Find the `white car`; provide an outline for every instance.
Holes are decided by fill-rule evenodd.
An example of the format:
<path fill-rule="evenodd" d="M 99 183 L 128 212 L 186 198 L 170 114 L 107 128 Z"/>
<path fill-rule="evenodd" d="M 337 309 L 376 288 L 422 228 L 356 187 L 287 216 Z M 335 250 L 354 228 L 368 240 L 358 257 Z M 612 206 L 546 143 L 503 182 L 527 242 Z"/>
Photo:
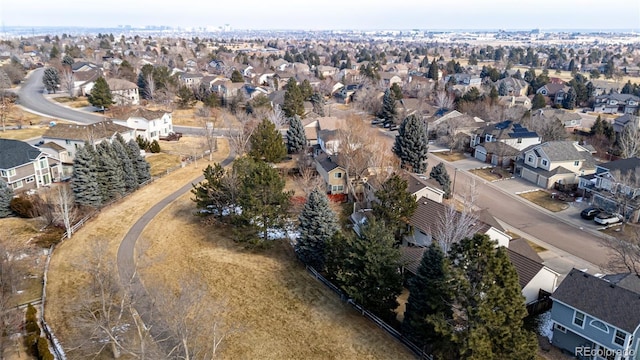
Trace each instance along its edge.
<path fill-rule="evenodd" d="M 595 222 L 599 224 L 605 225 L 614 224 L 620 222 L 622 219 L 620 215 L 606 212 L 601 212 L 601 213 L 597 215 L 594 219 Z"/>

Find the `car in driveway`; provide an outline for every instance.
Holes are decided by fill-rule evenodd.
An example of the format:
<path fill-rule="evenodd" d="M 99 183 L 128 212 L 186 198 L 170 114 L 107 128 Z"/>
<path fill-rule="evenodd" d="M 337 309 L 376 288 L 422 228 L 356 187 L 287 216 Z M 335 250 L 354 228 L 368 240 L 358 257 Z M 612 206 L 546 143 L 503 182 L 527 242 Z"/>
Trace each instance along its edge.
<path fill-rule="evenodd" d="M 589 220 L 593 220 L 601 211 L 600 209 L 593 207 L 589 207 L 581 211 L 580 216 L 584 219 Z"/>
<path fill-rule="evenodd" d="M 600 212 L 599 214 L 594 217 L 594 221 L 599 224 L 604 225 L 608 225 L 617 223 L 621 221 L 621 217 L 620 215 L 607 212 Z"/>

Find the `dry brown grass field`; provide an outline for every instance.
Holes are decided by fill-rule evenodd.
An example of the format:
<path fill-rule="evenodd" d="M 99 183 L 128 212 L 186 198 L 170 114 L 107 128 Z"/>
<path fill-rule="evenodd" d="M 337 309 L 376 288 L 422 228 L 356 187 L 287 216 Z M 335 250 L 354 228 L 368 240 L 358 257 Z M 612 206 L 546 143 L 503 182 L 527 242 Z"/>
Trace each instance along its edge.
<path fill-rule="evenodd" d="M 170 288 L 180 287 L 179 279 L 189 276 L 205 279 L 212 301 L 222 299 L 227 302 L 228 315 L 223 321 L 240 327 L 241 331 L 228 338 L 222 351 L 222 359 L 409 359 L 414 357 L 403 346 L 351 308 L 309 275 L 295 259 L 289 244 L 279 241 L 263 252 L 251 252 L 229 239 L 230 229 L 202 225 L 201 218 L 193 215 L 195 209 L 189 194 L 185 194 L 160 213 L 147 228 L 140 239 L 137 250 L 142 252 L 140 274 L 144 284 Z M 201 174 L 206 162 L 199 160 L 197 167 L 192 164 L 155 181 L 117 204 L 108 207 L 57 248 L 52 258 L 47 289 L 46 317 L 63 343 L 73 330 L 73 321 L 65 315 L 69 305 L 87 279 L 79 268 L 99 238 L 108 242 L 108 252 L 104 255 L 114 259 L 120 241 L 135 221 L 158 201 Z M 228 153 L 227 142 L 220 142 L 220 150 L 213 161 L 221 161 Z"/>

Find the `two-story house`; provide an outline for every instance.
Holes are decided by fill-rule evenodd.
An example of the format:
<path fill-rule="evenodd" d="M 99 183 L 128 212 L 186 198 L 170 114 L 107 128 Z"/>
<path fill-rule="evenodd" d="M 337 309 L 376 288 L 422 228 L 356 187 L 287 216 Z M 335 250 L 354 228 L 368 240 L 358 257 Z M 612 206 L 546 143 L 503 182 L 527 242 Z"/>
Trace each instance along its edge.
<path fill-rule="evenodd" d="M 413 173 L 402 171 L 399 176 L 407 182 L 407 192 L 414 196 L 416 200 L 422 198 L 426 198 L 439 203 L 443 201 L 445 192 L 442 190 L 442 186 L 433 179 L 428 178 L 426 175 Z M 384 177 L 376 174 L 368 175 L 364 188 L 365 199 L 369 203 L 379 200 L 375 197 L 375 192 L 382 188 L 382 184 L 384 181 Z"/>
<path fill-rule="evenodd" d="M 581 176 L 578 188 L 584 191 L 585 196 L 590 197 L 593 205 L 611 212 L 622 214 L 630 221 L 637 222 L 640 217 L 640 158 L 634 157 L 630 158 L 617 160 L 602 164 L 596 165 L 596 169 L 595 173 L 589 175 Z"/>
<path fill-rule="evenodd" d="M 607 113 L 613 113 L 634 114 L 638 109 L 640 105 L 640 97 L 630 94 L 622 94 L 614 93 L 612 94 L 602 95 L 595 97 L 594 112 Z"/>
<path fill-rule="evenodd" d="M 336 157 L 322 153 L 315 158 L 316 169 L 318 173 L 324 181 L 326 185 L 326 191 L 330 194 L 344 194 L 348 193 L 347 182 L 347 174 L 345 169 L 338 165 Z"/>
<path fill-rule="evenodd" d="M 178 79 L 181 84 L 191 88 L 195 88 L 199 86 L 200 83 L 204 76 L 202 74 L 196 73 L 184 73 L 184 72 L 179 74 Z"/>
<path fill-rule="evenodd" d="M 531 123 L 549 123 L 553 121 L 559 121 L 564 126 L 566 130 L 571 130 L 582 126 L 582 118 L 580 114 L 562 109 L 539 109 L 531 114 Z"/>
<path fill-rule="evenodd" d="M 543 188 L 551 188 L 556 184 L 563 185 L 578 185 L 580 176 L 594 174 L 596 169 L 594 160 L 591 150 L 578 144 L 578 142 L 570 141 L 550 141 L 540 144 L 531 146 L 523 150 L 518 156 L 515 167 L 515 173 L 524 179 L 529 181 Z"/>
<path fill-rule="evenodd" d="M 471 136 L 471 145 L 474 149 L 474 157 L 479 160 L 498 166 L 499 165 L 505 166 L 510 165 L 521 151 L 530 146 L 540 144 L 542 139 L 536 132 L 530 131 L 525 127 L 510 120 L 506 120 L 499 123 L 489 124 Z"/>
<path fill-rule="evenodd" d="M 117 105 L 121 106 L 126 105 L 140 105 L 139 90 L 137 84 L 131 82 L 123 79 L 111 78 L 106 80 L 112 95 L 113 102 Z"/>
<path fill-rule="evenodd" d="M 158 140 L 162 137 L 166 136 L 173 132 L 172 115 L 170 112 L 160 111 L 153 111 L 140 108 L 119 116 L 123 120 L 112 120 L 116 124 L 121 125 L 135 130 L 135 137 L 140 136 L 148 141 Z"/>
<path fill-rule="evenodd" d="M 634 126 L 640 128 L 640 117 L 637 116 L 630 113 L 628 113 L 618 117 L 614 119 L 613 126 L 614 132 L 619 135 L 620 135 L 626 126 Z"/>
<path fill-rule="evenodd" d="M 561 105 L 564 99 L 570 88 L 563 83 L 549 83 L 544 85 L 537 90 L 535 93 L 543 95 L 549 98 L 551 105 Z"/>
<path fill-rule="evenodd" d="M 114 121 L 107 120 L 87 125 L 71 124 L 57 124 L 48 128 L 42 137 L 45 143 L 54 143 L 66 149 L 69 158 L 74 159 L 77 149 L 84 146 L 85 142 L 89 142 L 90 144 L 97 145 L 103 141 L 112 141 L 118 134 L 122 135 L 125 141 L 135 139 L 136 130 L 122 125 L 116 124 Z"/>
<path fill-rule="evenodd" d="M 49 185 L 54 181 L 61 181 L 61 172 L 60 161 L 53 158 L 46 153 L 35 147 L 23 141 L 0 138 L 0 177 L 9 187 L 18 192 L 36 189 Z"/>
<path fill-rule="evenodd" d="M 636 360 L 640 358 L 640 278 L 633 274 L 620 274 L 597 277 L 573 268 L 552 295 L 551 319 L 553 324 L 553 345 L 581 359 L 622 360 Z"/>
<path fill-rule="evenodd" d="M 498 80 L 493 84 L 498 90 L 502 86 L 506 89 L 506 93 L 502 95 L 521 96 L 526 96 L 528 90 L 529 84 L 525 81 L 521 79 L 516 79 L 512 77 L 506 77 L 506 78 Z"/>

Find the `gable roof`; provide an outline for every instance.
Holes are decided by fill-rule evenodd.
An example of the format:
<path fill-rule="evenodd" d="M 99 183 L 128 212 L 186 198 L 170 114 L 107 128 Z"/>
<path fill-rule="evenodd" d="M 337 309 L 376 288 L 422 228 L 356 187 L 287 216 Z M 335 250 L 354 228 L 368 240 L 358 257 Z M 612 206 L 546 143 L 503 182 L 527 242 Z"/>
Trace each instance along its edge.
<path fill-rule="evenodd" d="M 518 253 L 508 248 L 507 249 L 507 254 L 511 262 L 514 266 L 518 275 L 519 285 L 523 288 L 535 277 L 544 266 L 543 264 Z"/>
<path fill-rule="evenodd" d="M 583 160 L 592 159 L 591 153 L 587 150 L 573 141 L 549 141 L 544 143 L 531 146 L 523 150 L 525 152 L 533 150 L 540 150 L 544 152 L 551 161 L 560 161 Z M 595 166 L 595 161 L 593 165 Z"/>
<path fill-rule="evenodd" d="M 118 133 L 125 133 L 132 130 L 131 128 L 116 124 L 111 121 L 102 121 L 100 122 L 87 125 L 65 124 L 58 124 L 49 128 L 42 137 L 45 138 L 51 138 L 82 141 L 90 141 L 92 137 L 93 140 L 109 138 Z"/>
<path fill-rule="evenodd" d="M 527 242 L 527 240 L 522 238 L 516 238 L 510 240 L 509 245 L 508 244 L 509 249 L 521 255 L 531 259 L 537 262 L 542 263 L 543 259 L 539 256 Z"/>
<path fill-rule="evenodd" d="M 11 169 L 31 162 L 37 158 L 42 152 L 33 146 L 25 142 L 17 140 L 5 139 L 0 138 L 0 169 Z"/>
<path fill-rule="evenodd" d="M 138 85 L 125 79 L 111 78 L 106 81 L 111 91 L 126 90 L 133 89 L 137 89 Z"/>
<path fill-rule="evenodd" d="M 339 166 L 335 160 L 335 158 L 324 153 L 322 154 L 321 154 L 316 157 L 316 161 L 320 164 L 325 171 L 329 172 L 339 167 Z"/>
<path fill-rule="evenodd" d="M 409 222 L 411 226 L 422 231 L 433 234 L 437 228 L 441 226 L 440 221 L 445 215 L 446 217 L 447 205 L 439 203 L 425 197 L 422 197 L 417 200 L 417 207 Z M 491 226 L 479 220 L 480 228 L 476 231 L 479 233 L 485 233 L 489 230 Z"/>
<path fill-rule="evenodd" d="M 142 108 L 137 108 L 118 116 L 124 119 L 128 119 L 134 117 L 139 118 L 143 118 L 147 120 L 153 120 L 162 118 L 167 112 L 166 111 L 158 110 L 155 111 Z"/>
<path fill-rule="evenodd" d="M 633 158 L 621 159 L 605 163 L 599 165 L 597 166 L 606 169 L 610 172 L 614 172 L 619 171 L 622 175 L 629 174 L 635 175 L 636 169 L 640 169 L 640 158 L 636 157 L 631 157 Z"/>
<path fill-rule="evenodd" d="M 553 294 L 552 298 L 606 322 L 627 332 L 633 334 L 640 323 L 640 294 L 632 291 L 608 281 L 573 268 Z"/>

